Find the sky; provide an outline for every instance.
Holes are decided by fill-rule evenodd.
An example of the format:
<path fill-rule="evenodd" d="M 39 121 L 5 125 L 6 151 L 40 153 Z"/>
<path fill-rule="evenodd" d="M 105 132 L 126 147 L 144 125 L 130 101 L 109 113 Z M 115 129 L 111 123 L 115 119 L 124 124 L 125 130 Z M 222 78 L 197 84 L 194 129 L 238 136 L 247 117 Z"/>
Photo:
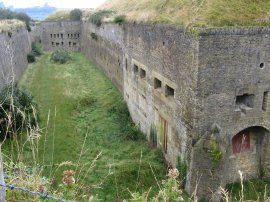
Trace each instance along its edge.
<path fill-rule="evenodd" d="M 2 1 L 5 5 L 6 6 L 12 6 L 16 8 L 22 8 L 38 6 L 42 6 L 46 3 L 47 3 L 51 6 L 59 8 L 94 8 L 100 5 L 106 1 L 107 0 L 0 0 L 0 2 Z"/>

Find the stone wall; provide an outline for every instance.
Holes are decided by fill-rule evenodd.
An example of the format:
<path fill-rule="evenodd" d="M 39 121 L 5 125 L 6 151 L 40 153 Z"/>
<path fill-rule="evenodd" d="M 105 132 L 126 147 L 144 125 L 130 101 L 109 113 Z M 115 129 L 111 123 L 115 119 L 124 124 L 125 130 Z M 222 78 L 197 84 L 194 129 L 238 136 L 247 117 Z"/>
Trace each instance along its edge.
<path fill-rule="evenodd" d="M 202 29 L 191 33 L 181 28 L 164 25 L 158 25 L 127 23 L 121 25 L 104 23 L 99 27 L 86 22 L 72 28 L 72 22 L 47 22 L 42 24 L 42 38 L 47 50 L 53 50 L 57 48 L 65 48 L 65 42 L 63 46 L 53 47 L 51 43 L 54 38 L 54 34 L 60 33 L 60 42 L 70 39 L 61 38 L 61 32 L 64 36 L 71 32 L 81 33 L 81 38 L 75 40 L 80 41 L 80 47 L 73 50 L 80 50 L 101 68 L 123 94 L 134 122 L 140 125 L 141 130 L 149 136 L 150 130 L 154 128 L 157 133 L 158 145 L 162 150 L 166 159 L 171 166 L 177 166 L 177 157 L 187 160 L 188 170 L 186 189 L 191 195 L 198 184 L 197 195 L 201 197 L 209 196 L 214 192 L 214 200 L 218 200 L 218 187 L 240 180 L 238 170 L 242 170 L 246 179 L 261 177 L 270 177 L 270 144 L 269 133 L 270 125 L 269 117 L 270 65 L 269 57 L 270 51 L 270 28 Z M 246 145 L 244 150 L 234 148 L 241 146 L 241 134 Z"/>
<path fill-rule="evenodd" d="M 80 51 L 81 27 L 81 22 L 79 21 L 43 21 L 40 26 L 41 40 L 43 47 L 44 51 L 52 51 L 60 49 L 67 51 Z"/>
<path fill-rule="evenodd" d="M 28 64 L 27 59 L 27 55 L 31 50 L 30 37 L 29 39 L 28 31 L 24 28 L 17 28 L 19 29 L 14 28 L 14 29 L 0 34 L 0 42 L 1 40 L 0 47 L 0 85 L 1 87 L 4 83 L 9 82 L 14 78 L 15 81 L 18 81 L 22 75 Z"/>
<path fill-rule="evenodd" d="M 196 121 L 195 130 L 198 132 L 194 138 L 196 142 L 193 152 L 192 166 L 191 170 L 192 176 L 191 183 L 193 188 L 197 177 L 199 177 L 202 184 L 199 195 L 203 195 L 215 190 L 219 187 L 239 180 L 239 175 L 238 170 L 242 171 L 246 179 L 250 179 L 260 177 L 260 171 L 268 176 L 269 170 L 269 138 L 268 130 L 270 127 L 269 117 L 270 113 L 268 93 L 270 88 L 270 80 L 269 76 L 270 72 L 270 45 L 270 28 L 263 28 L 224 29 L 206 29 L 202 31 L 199 37 L 199 61 L 197 105 Z M 250 150 L 235 154 L 233 152 L 232 140 L 235 135 L 244 130 L 250 135 Z M 214 164 L 211 152 L 214 141 L 217 141 L 219 148 L 222 152 L 222 157 L 216 166 Z"/>

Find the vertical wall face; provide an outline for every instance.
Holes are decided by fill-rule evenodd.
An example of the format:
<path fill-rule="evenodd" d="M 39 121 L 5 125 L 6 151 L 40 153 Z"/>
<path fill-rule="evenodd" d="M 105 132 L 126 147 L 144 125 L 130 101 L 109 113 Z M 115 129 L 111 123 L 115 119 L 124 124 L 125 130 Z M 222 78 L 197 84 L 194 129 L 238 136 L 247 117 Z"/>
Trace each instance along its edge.
<path fill-rule="evenodd" d="M 197 173 L 201 174 L 201 182 L 212 186 L 214 192 L 220 184 L 224 186 L 228 183 L 233 182 L 239 179 L 238 170 L 242 170 L 247 178 L 252 178 L 260 176 L 259 170 L 264 168 L 264 173 L 268 173 L 270 167 L 266 165 L 269 158 L 266 154 L 268 150 L 268 133 L 266 129 L 270 128 L 269 119 L 269 100 L 268 93 L 270 89 L 270 45 L 269 28 L 252 28 L 254 29 L 218 30 L 206 30 L 200 37 L 199 43 L 200 48 L 199 59 L 198 104 L 197 123 L 195 127 L 199 134 L 196 138 L 197 143 L 195 144 L 193 156 L 193 174 Z M 236 137 L 234 137 L 242 131 L 240 141 L 246 142 L 242 137 L 249 138 L 248 149 L 238 152 L 233 148 L 238 146 L 243 147 Z M 218 148 L 222 151 L 222 157 L 215 165 L 211 151 L 216 140 Z M 208 187 L 203 184 L 202 187 Z"/>
<path fill-rule="evenodd" d="M 27 55 L 31 50 L 31 46 L 29 37 L 28 32 L 25 28 L 19 28 L 17 29 L 12 30 L 0 34 L 0 42 L 1 40 L 0 47 L 0 86 L 1 86 L 5 83 L 10 82 L 14 77 L 14 81 L 18 81 L 22 75 L 27 66 L 28 62 L 27 61 Z"/>
<path fill-rule="evenodd" d="M 45 21 L 41 23 L 40 31 L 41 35 L 41 40 L 43 47 L 45 51 L 52 51 L 61 49 L 67 51 L 80 51 L 81 31 L 81 22 L 79 21 Z"/>
<path fill-rule="evenodd" d="M 181 29 L 165 26 L 158 26 L 127 24 L 123 26 L 112 24 L 104 24 L 99 28 L 89 23 L 84 23 L 82 34 L 82 51 L 105 71 L 108 76 L 123 93 L 125 99 L 129 107 L 131 115 L 135 123 L 139 124 L 143 132 L 149 135 L 150 129 L 154 128 L 157 133 L 158 144 L 163 150 L 166 158 L 174 167 L 179 154 L 188 159 L 190 155 L 189 145 L 191 140 L 191 132 L 195 101 L 195 93 L 197 78 L 197 50 L 198 43 L 192 37 L 185 35 Z"/>

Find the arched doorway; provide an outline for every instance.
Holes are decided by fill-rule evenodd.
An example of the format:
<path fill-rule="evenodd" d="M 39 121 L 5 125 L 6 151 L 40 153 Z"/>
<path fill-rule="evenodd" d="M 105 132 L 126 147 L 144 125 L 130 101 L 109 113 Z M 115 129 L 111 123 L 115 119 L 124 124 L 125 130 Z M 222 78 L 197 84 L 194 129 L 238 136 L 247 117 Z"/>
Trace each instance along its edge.
<path fill-rule="evenodd" d="M 257 126 L 253 127 L 247 128 L 234 135 L 231 139 L 230 149 L 229 154 L 230 154 L 229 158 L 228 171 L 228 178 L 229 182 L 234 182 L 239 180 L 240 176 L 238 170 L 242 171 L 244 175 L 245 179 L 250 179 L 262 177 L 269 177 L 270 171 L 270 159 L 269 136 L 269 131 L 262 127 Z"/>

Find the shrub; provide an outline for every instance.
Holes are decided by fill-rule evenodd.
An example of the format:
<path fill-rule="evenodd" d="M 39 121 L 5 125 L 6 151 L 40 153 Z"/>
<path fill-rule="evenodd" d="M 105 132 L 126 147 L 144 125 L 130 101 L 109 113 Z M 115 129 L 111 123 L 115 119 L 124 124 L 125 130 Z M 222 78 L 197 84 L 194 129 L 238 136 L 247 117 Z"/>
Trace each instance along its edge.
<path fill-rule="evenodd" d="M 70 13 L 70 20 L 80 21 L 82 16 L 82 11 L 79 9 L 73 9 Z"/>
<path fill-rule="evenodd" d="M 106 17 L 108 17 L 114 13 L 114 11 L 108 10 L 101 10 L 97 12 L 91 15 L 93 16 L 90 17 L 90 21 L 94 24 L 99 27 L 100 26 L 101 26 L 103 18 Z"/>
<path fill-rule="evenodd" d="M 32 47 L 32 51 L 31 51 L 34 56 L 38 56 L 42 55 L 42 52 L 41 45 L 35 42 L 32 42 L 31 47 Z"/>
<path fill-rule="evenodd" d="M 96 42 L 98 38 L 97 34 L 96 34 L 92 32 L 91 34 L 91 38 L 95 40 Z"/>
<path fill-rule="evenodd" d="M 124 15 L 118 15 L 120 16 L 116 16 L 114 19 L 114 23 L 116 23 L 120 25 L 124 22 L 125 22 L 126 18 L 126 16 Z"/>
<path fill-rule="evenodd" d="M 1 101 L 0 116 L 1 123 L 0 125 L 1 137 L 11 136 L 15 134 L 19 131 L 23 129 L 30 128 L 37 125 L 38 115 L 35 113 L 37 106 L 33 99 L 32 95 L 26 91 L 12 84 L 8 84 L 0 90 L 0 103 Z"/>
<path fill-rule="evenodd" d="M 58 50 L 54 52 L 53 52 L 50 59 L 53 62 L 63 64 L 72 59 L 71 58 L 71 57 L 69 53 L 64 51 Z"/>
<path fill-rule="evenodd" d="M 28 63 L 34 63 L 36 61 L 35 56 L 33 53 L 34 52 L 29 52 L 31 53 L 27 54 L 27 59 Z"/>
<path fill-rule="evenodd" d="M 121 123 L 121 130 L 119 135 L 125 138 L 125 139 L 137 141 L 138 140 L 143 140 L 145 139 L 145 135 L 141 132 L 140 127 L 138 124 L 134 124 L 132 120 L 127 106 L 125 102 L 122 103 L 109 109 L 109 113 L 112 113 L 117 120 Z"/>

